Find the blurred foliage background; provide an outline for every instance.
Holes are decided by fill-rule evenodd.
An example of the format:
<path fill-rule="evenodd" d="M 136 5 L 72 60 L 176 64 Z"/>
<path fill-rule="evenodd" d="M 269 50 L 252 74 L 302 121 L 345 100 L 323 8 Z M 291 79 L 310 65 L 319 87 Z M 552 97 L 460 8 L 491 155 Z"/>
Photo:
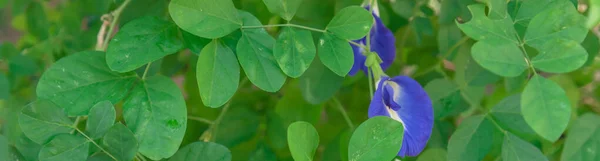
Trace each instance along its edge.
<path fill-rule="evenodd" d="M 504 98 L 521 92 L 527 78 L 527 73 L 515 78 L 505 78 L 495 75 L 479 66 L 470 56 L 470 49 L 474 41 L 464 36 L 454 21 L 468 21 L 471 15 L 465 6 L 479 2 L 472 0 L 381 0 L 380 5 L 380 14 L 384 24 L 394 32 L 396 37 L 397 59 L 386 73 L 390 75 L 410 75 L 425 87 L 434 103 L 435 115 L 435 125 L 426 150 L 420 157 L 405 158 L 401 160 L 444 160 L 449 139 L 464 117 L 489 111 Z M 366 119 L 369 100 L 367 77 L 362 73 L 344 78 L 337 76 L 316 60 L 300 79 L 289 79 L 281 90 L 275 93 L 264 92 L 248 83 L 245 77 L 230 104 L 231 109 L 223 118 L 219 129 L 215 134 L 217 143 L 227 146 L 232 152 L 233 160 L 292 160 L 287 144 L 286 127 L 294 121 L 307 121 L 316 126 L 320 136 L 320 144 L 315 158 L 326 161 L 345 160 L 350 133 L 339 107 L 343 108 L 355 127 Z M 27 156 L 37 156 L 40 146 L 23 136 L 16 120 L 17 114 L 23 106 L 36 99 L 35 88 L 41 73 L 56 61 L 75 52 L 94 49 L 102 22 L 101 17 L 118 7 L 123 0 L 0 0 L 0 110 L 2 114 L 0 120 L 2 134 L 8 138 L 9 148 L 13 157 L 28 160 L 37 160 Z M 196 141 L 209 126 L 203 122 L 193 121 L 195 117 L 215 120 L 220 110 L 203 106 L 198 91 L 195 74 L 196 57 L 189 49 L 176 53 L 151 64 L 150 74 L 160 74 L 171 77 L 179 86 L 184 94 L 190 119 L 182 146 Z M 543 74 L 559 84 L 567 93 L 574 109 L 570 123 L 572 124 L 584 113 L 600 114 L 598 81 L 600 77 L 600 64 L 596 58 L 599 48 L 597 33 L 590 32 L 583 45 L 590 55 L 587 64 L 579 70 L 564 74 Z M 345 6 L 362 4 L 362 0 L 304 0 L 292 23 L 323 29 L 336 12 Z M 142 16 L 156 16 L 168 19 L 168 0 L 133 0 L 121 15 L 119 26 Z M 269 12 L 261 0 L 234 0 L 236 8 L 253 13 L 264 24 L 275 24 L 284 23 L 283 19 Z M 534 131 L 516 133 L 537 147 L 552 160 L 559 160 L 565 137 L 554 143 L 542 140 Z M 483 160 L 497 160 L 500 155 L 500 146 L 494 146 Z M 580 1 L 579 6 L 580 12 L 586 13 L 586 1 Z M 494 138 L 494 145 L 502 145 L 502 136 Z M 277 28 L 268 28 L 272 36 L 278 33 Z M 315 41 L 321 34 L 314 34 Z M 116 104 L 118 114 L 120 105 Z"/>

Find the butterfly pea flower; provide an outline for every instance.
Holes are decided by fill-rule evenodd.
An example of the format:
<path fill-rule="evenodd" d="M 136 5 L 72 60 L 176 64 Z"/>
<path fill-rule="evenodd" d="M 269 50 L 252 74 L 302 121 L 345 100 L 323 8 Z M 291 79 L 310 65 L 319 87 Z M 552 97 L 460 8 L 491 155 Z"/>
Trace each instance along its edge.
<path fill-rule="evenodd" d="M 404 127 L 404 133 L 402 145 L 400 150 L 397 155 L 401 157 L 408 156 L 417 156 L 424 149 L 431 134 L 433 126 L 433 114 L 432 103 L 429 97 L 421 85 L 412 78 L 405 76 L 398 76 L 391 78 L 383 75 L 377 84 L 376 89 L 369 107 L 368 114 L 369 118 L 377 116 L 387 116 L 402 123 Z"/>
<path fill-rule="evenodd" d="M 387 69 L 393 62 L 395 58 L 396 52 L 395 43 L 395 39 L 394 35 L 382 22 L 379 16 L 378 7 L 373 7 L 372 13 L 375 20 L 374 25 L 370 32 L 370 44 L 371 52 L 374 52 L 378 54 L 382 61 L 380 65 L 383 70 Z M 365 49 L 355 45 L 351 43 L 354 55 L 354 63 L 348 75 L 355 75 L 359 70 L 368 71 L 368 67 L 365 64 L 367 51 Z M 358 40 L 353 40 L 353 42 L 366 46 L 366 36 Z M 369 10 L 370 7 L 367 5 L 365 9 Z"/>

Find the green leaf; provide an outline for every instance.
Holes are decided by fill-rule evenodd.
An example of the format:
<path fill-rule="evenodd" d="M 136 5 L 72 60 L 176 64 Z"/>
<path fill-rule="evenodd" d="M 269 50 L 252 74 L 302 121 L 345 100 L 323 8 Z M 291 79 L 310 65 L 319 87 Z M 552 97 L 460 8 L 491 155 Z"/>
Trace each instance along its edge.
<path fill-rule="evenodd" d="M 404 134 L 404 128 L 401 122 L 392 119 L 388 117 L 380 116 L 373 117 L 362 123 L 353 133 L 349 143 L 348 152 L 348 159 L 354 161 L 392 160 L 400 150 Z"/>
<path fill-rule="evenodd" d="M 293 18 L 297 11 L 303 0 L 263 0 L 264 3 L 267 7 L 270 12 L 273 13 L 277 14 L 287 21 L 291 21 L 292 17 Z"/>
<path fill-rule="evenodd" d="M 0 159 L 8 161 L 9 159 L 9 146 L 8 141 L 6 137 L 2 135 L 0 135 Z"/>
<path fill-rule="evenodd" d="M 53 137 L 58 134 L 65 133 L 69 133 L 73 129 L 72 126 L 73 122 L 66 116 L 63 110 L 50 101 L 44 100 L 38 100 L 24 107 L 19 115 L 19 124 L 24 134 L 30 139 L 35 142 L 39 144 L 44 144 L 48 142 Z"/>
<path fill-rule="evenodd" d="M 417 161 L 446 161 L 447 155 L 447 153 L 445 149 L 439 148 L 436 148 L 432 149 L 428 149 L 421 153 L 417 159 Z"/>
<path fill-rule="evenodd" d="M 238 29 L 242 26 L 242 22 L 234 5 L 231 0 L 172 0 L 169 5 L 169 12 L 173 20 L 178 26 L 184 30 L 200 37 L 212 39 L 222 37 Z"/>
<path fill-rule="evenodd" d="M 571 109 L 569 100 L 564 90 L 557 84 L 539 75 L 534 75 L 525 88 L 522 94 L 521 101 L 522 113 L 525 120 L 530 127 L 543 138 L 553 142 L 559 138 L 568 125 L 571 114 Z"/>
<path fill-rule="evenodd" d="M 449 80 L 445 79 L 435 79 L 426 84 L 424 88 L 433 103 L 434 111 L 435 118 L 441 118 L 455 115 L 459 114 L 463 110 L 460 105 L 466 105 L 463 100 L 459 90 L 459 86 L 453 82 Z"/>
<path fill-rule="evenodd" d="M 88 156 L 89 146 L 88 140 L 82 136 L 66 134 L 62 134 L 55 137 L 48 143 L 44 145 L 40 151 L 39 158 L 40 161 L 57 161 L 74 160 L 79 161 L 86 160 Z"/>
<path fill-rule="evenodd" d="M 239 62 L 250 81 L 259 88 L 268 92 L 277 92 L 283 85 L 285 83 L 286 77 L 278 66 L 273 55 L 273 47 L 276 41 L 262 28 L 254 28 L 252 29 L 242 29 L 242 36 L 237 45 L 237 54 Z M 240 14 L 243 20 L 244 25 L 249 25 L 254 26 L 261 25 L 260 21 L 250 13 L 241 11 Z"/>
<path fill-rule="evenodd" d="M 361 7 L 357 6 L 350 6 L 340 10 L 329 23 L 326 28 L 327 31 L 329 31 L 338 37 L 342 39 L 349 40 L 355 40 L 363 38 L 370 30 L 374 22 L 373 17 L 367 10 Z"/>
<path fill-rule="evenodd" d="M 589 4 L 588 14 L 588 18 L 586 23 L 586 27 L 591 29 L 600 23 L 600 1 L 596 0 L 590 0 L 588 6 Z"/>
<path fill-rule="evenodd" d="M 186 31 L 181 30 L 183 41 L 186 47 L 190 49 L 194 54 L 199 55 L 202 49 L 212 41 L 211 39 L 202 38 L 192 34 Z"/>
<path fill-rule="evenodd" d="M 471 20 L 465 23 L 461 24 L 457 22 L 458 27 L 467 35 L 472 38 L 479 41 L 485 41 L 489 44 L 492 45 L 509 44 L 511 41 L 515 47 L 519 43 L 517 37 L 516 38 L 517 33 L 513 26 L 513 23 L 510 17 L 508 16 L 502 19 L 494 20 L 486 17 L 485 10 L 485 5 L 481 4 L 475 4 L 473 5 L 469 5 L 468 7 L 471 12 L 472 16 Z M 487 51 L 498 51 L 491 49 Z"/>
<path fill-rule="evenodd" d="M 246 142 L 252 139 L 256 135 L 260 125 L 261 116 L 244 105 L 229 105 L 231 106 L 227 113 L 225 113 L 216 130 L 213 134 L 215 138 L 214 142 L 218 143 L 227 147 L 234 147 L 239 144 Z"/>
<path fill-rule="evenodd" d="M 566 140 L 561 157 L 561 160 L 578 161 L 584 161 L 597 160 L 600 156 L 597 152 L 600 150 L 600 142 L 597 141 L 600 140 L 600 124 L 597 123 L 600 122 L 600 118 L 597 114 L 587 113 L 578 118 L 575 122 L 570 128 Z"/>
<path fill-rule="evenodd" d="M 34 142 L 25 135 L 20 135 L 18 139 L 15 140 L 15 146 L 16 148 L 26 161 L 27 160 L 32 160 L 34 161 L 39 159 L 39 154 L 40 150 L 42 147 L 43 146 Z"/>
<path fill-rule="evenodd" d="M 10 73 L 13 73 L 18 76 L 26 76 L 33 75 L 38 71 L 39 67 L 38 68 L 38 63 L 32 56 L 24 55 L 19 54 L 8 59 L 9 63 L 9 69 Z"/>
<path fill-rule="evenodd" d="M 553 46 L 545 45 L 550 41 L 555 41 L 555 39 L 572 40 L 577 44 L 581 43 L 586 37 L 588 30 L 585 26 L 585 17 L 581 15 L 569 1 L 564 0 L 554 1 L 556 7 L 551 7 L 540 12 L 530 21 L 525 35 L 523 41 L 527 44 L 539 50 Z"/>
<path fill-rule="evenodd" d="M 249 158 L 249 161 L 277 161 L 276 155 L 273 151 L 273 150 L 268 147 L 267 144 L 259 143 L 258 147 L 253 151 Z"/>
<path fill-rule="evenodd" d="M 280 33 L 275 45 L 274 50 L 274 56 L 282 70 L 285 74 L 293 78 L 298 78 L 308 69 L 312 62 L 316 54 L 316 50 L 312 36 L 310 31 L 304 30 L 298 30 L 291 27 L 284 27 Z"/>
<path fill-rule="evenodd" d="M 131 71 L 157 60 L 167 55 L 172 54 L 182 49 L 184 46 L 182 42 L 178 37 L 178 30 L 176 25 L 170 22 L 154 17 L 144 17 L 132 21 L 124 25 L 110 42 L 106 54 L 106 61 L 111 70 L 119 72 L 126 72 Z"/>
<path fill-rule="evenodd" d="M 480 41 L 473 45 L 472 50 L 472 56 L 475 61 L 483 67 L 492 72 L 501 76 L 508 77 L 515 77 L 520 75 L 524 71 L 528 68 L 527 62 L 525 60 L 522 52 L 518 46 L 509 43 L 505 44 L 491 44 L 486 41 Z"/>
<path fill-rule="evenodd" d="M 449 141 L 448 146 L 448 161 L 477 161 L 482 160 L 487 153 L 492 149 L 492 142 L 495 128 L 491 121 L 485 118 L 485 116 L 480 115 L 478 116 L 472 116 L 465 119 L 461 123 L 458 128 L 452 135 Z"/>
<path fill-rule="evenodd" d="M 95 154 L 89 157 L 88 157 L 86 161 L 111 161 L 115 160 L 113 159 L 109 156 L 102 152 Z"/>
<path fill-rule="evenodd" d="M 507 130 L 518 135 L 522 134 L 530 136 L 536 136 L 535 132 L 525 121 L 521 112 L 521 94 L 516 94 L 507 97 L 502 100 L 491 109 L 490 114 L 494 119 L 502 128 Z"/>
<path fill-rule="evenodd" d="M 0 100 L 7 100 L 10 96 L 10 90 L 11 88 L 10 83 L 6 76 L 5 77 L 4 73 L 0 73 Z"/>
<path fill-rule="evenodd" d="M 539 161 L 548 161 L 548 159 L 537 147 L 508 132 L 509 133 L 505 133 L 504 140 L 502 147 L 502 160 L 508 160 Z"/>
<path fill-rule="evenodd" d="M 349 43 L 345 40 L 339 38 L 332 34 L 328 33 L 324 33 L 319 40 L 318 50 L 319 52 L 319 57 L 322 63 L 332 71 L 340 76 L 345 77 L 351 69 L 354 62 L 354 58 L 353 51 Z"/>
<path fill-rule="evenodd" d="M 169 159 L 169 161 L 231 161 L 232 158 L 230 150 L 224 146 L 216 143 L 208 142 L 194 142 L 180 149 L 174 156 Z"/>
<path fill-rule="evenodd" d="M 102 101 L 93 106 L 90 110 L 86 124 L 86 130 L 90 138 L 96 139 L 101 138 L 113 125 L 115 121 L 116 117 L 116 112 L 112 104 L 108 101 Z"/>
<path fill-rule="evenodd" d="M 44 99 L 49 99 L 65 110 L 68 115 L 75 116 L 87 115 L 90 108 L 97 103 L 103 101 L 108 100 L 113 104 L 118 102 L 126 96 L 129 90 L 133 85 L 136 79 L 135 73 L 125 73 L 121 74 L 110 70 L 106 63 L 103 52 L 93 51 L 84 51 L 72 55 L 59 60 L 48 69 L 44 73 L 41 77 L 36 89 L 37 97 Z"/>
<path fill-rule="evenodd" d="M 451 24 L 447 25 L 443 25 L 439 27 L 437 37 L 438 51 L 439 49 L 440 53 L 444 54 L 445 59 L 452 60 L 454 59 L 458 51 L 458 48 L 454 46 L 461 42 L 462 36 L 463 38 L 462 33 L 458 27 L 454 24 Z"/>
<path fill-rule="evenodd" d="M 41 2 L 36 1 L 29 3 L 29 4 L 26 9 L 27 31 L 33 35 L 39 40 L 45 40 L 47 39 L 49 35 L 48 31 L 49 25 L 48 18 L 45 16 L 47 15 L 44 10 L 44 7 L 39 3 L 43 3 Z"/>
<path fill-rule="evenodd" d="M 198 81 L 198 85 L 202 101 L 204 105 L 215 108 L 222 106 L 232 97 L 238 88 L 240 71 L 237 60 L 233 51 L 221 41 L 214 40 L 204 47 L 198 59 L 196 70 L 196 77 Z"/>
<path fill-rule="evenodd" d="M 341 77 L 330 70 L 323 65 L 320 60 L 316 59 L 309 68 L 304 75 L 300 77 L 300 85 L 301 93 L 304 99 L 308 102 L 312 104 L 319 104 L 329 99 L 334 96 L 341 87 L 344 79 L 344 77 Z"/>
<path fill-rule="evenodd" d="M 289 125 L 287 132 L 287 138 L 289 145 L 290 151 L 294 160 L 299 161 L 312 161 L 314 157 L 316 151 L 319 145 L 319 136 L 316 129 L 308 122 L 298 121 L 300 122 L 295 122 Z"/>
<path fill-rule="evenodd" d="M 559 39 L 555 39 L 546 43 L 538 55 L 532 59 L 532 63 L 534 67 L 541 70 L 545 72 L 558 73 L 565 73 L 573 71 L 584 65 L 587 61 L 588 55 L 587 51 L 577 42 L 570 40 Z"/>
<path fill-rule="evenodd" d="M 186 105 L 182 94 L 177 85 L 169 78 L 158 75 L 146 79 L 141 82 L 131 91 L 130 95 L 123 105 L 123 117 L 130 130 L 134 132 L 136 137 L 139 141 L 139 152 L 151 159 L 156 160 L 172 156 L 177 150 L 180 145 L 186 130 L 187 122 L 187 114 Z"/>
<path fill-rule="evenodd" d="M 138 143 L 135 137 L 133 132 L 132 132 L 124 125 L 120 123 L 117 123 L 108 130 L 102 140 L 102 145 L 107 152 L 114 156 L 119 161 L 131 161 L 135 156 L 137 152 L 138 148 Z"/>

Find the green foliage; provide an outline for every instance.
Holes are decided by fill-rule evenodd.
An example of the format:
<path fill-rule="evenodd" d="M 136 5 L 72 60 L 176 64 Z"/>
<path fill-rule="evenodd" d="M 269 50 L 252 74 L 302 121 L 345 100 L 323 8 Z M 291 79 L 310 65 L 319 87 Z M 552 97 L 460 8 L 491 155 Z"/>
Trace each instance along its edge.
<path fill-rule="evenodd" d="M 170 22 L 159 19 L 155 17 L 144 17 L 132 21 L 123 26 L 118 34 L 111 40 L 106 53 L 106 62 L 111 70 L 123 73 L 131 71 L 157 60 L 167 55 L 175 53 L 183 48 L 183 44 L 179 38 L 176 25 Z"/>
<path fill-rule="evenodd" d="M 287 138 L 289 145 L 290 151 L 295 161 L 312 161 L 319 144 L 319 136 L 316 129 L 309 123 L 300 121 L 302 122 L 295 122 L 289 125 L 287 132 Z"/>
<path fill-rule="evenodd" d="M 387 117 L 378 116 L 369 119 L 361 124 L 352 135 L 348 146 L 348 159 L 355 161 L 384 160 L 392 159 L 400 150 L 402 143 L 404 131 L 404 126 L 399 122 Z"/>
<path fill-rule="evenodd" d="M 32 0 L 0 0 L 2 41 L 0 47 L 0 160 L 40 161 L 44 160 L 133 161 L 159 160 L 180 161 L 282 161 L 300 160 L 331 161 L 366 160 L 440 161 L 561 160 L 586 161 L 599 160 L 600 116 L 598 78 L 599 62 L 596 57 L 600 48 L 597 34 L 600 11 L 599 1 L 551 0 L 480 0 L 378 0 L 374 1 L 360 0 L 67 0 L 60 1 Z M 377 89 L 378 79 L 370 80 L 361 65 L 388 64 L 387 56 L 396 56 L 386 71 L 375 71 L 390 77 L 405 75 L 415 79 L 426 91 L 434 110 L 434 125 L 426 147 L 418 156 L 396 156 L 405 138 L 412 141 L 404 132 L 411 126 L 410 120 L 399 121 L 383 116 L 369 118 L 370 88 Z M 378 51 L 383 43 L 373 35 L 384 27 L 389 29 L 396 42 L 389 52 Z M 349 42 L 367 37 L 364 41 L 354 49 Z M 357 74 L 349 76 L 349 70 L 360 68 Z M 379 17 L 383 26 L 378 26 L 373 16 Z M 407 107 L 400 94 L 401 109 Z M 411 89 L 400 85 L 399 90 Z M 410 113 L 402 117 L 417 116 Z"/>

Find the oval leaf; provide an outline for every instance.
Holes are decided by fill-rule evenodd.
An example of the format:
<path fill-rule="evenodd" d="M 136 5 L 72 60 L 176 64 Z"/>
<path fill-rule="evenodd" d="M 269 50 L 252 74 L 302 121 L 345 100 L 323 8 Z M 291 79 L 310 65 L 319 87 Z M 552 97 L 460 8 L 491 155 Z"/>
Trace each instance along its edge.
<path fill-rule="evenodd" d="M 289 145 L 290 151 L 295 161 L 312 161 L 314 157 L 316 151 L 319 145 L 319 136 L 316 129 L 309 123 L 304 121 L 294 122 L 294 123 L 290 124 L 287 130 L 287 138 Z"/>
<path fill-rule="evenodd" d="M 277 14 L 287 21 L 291 21 L 298 9 L 303 0 L 263 0 L 264 3 L 267 7 L 270 12 L 273 13 Z"/>
<path fill-rule="evenodd" d="M 600 116 L 596 114 L 589 113 L 584 115 L 577 119 L 570 129 L 568 133 L 561 157 L 563 161 L 585 161 L 594 160 L 599 157 L 598 151 L 600 151 L 600 142 L 596 141 L 600 139 L 600 124 L 598 124 L 600 121 Z"/>
<path fill-rule="evenodd" d="M 211 43 L 204 47 L 198 59 L 196 70 L 196 76 L 198 83 L 199 90 L 202 101 L 206 106 L 216 108 L 225 104 L 235 93 L 239 84 L 240 69 L 235 55 L 231 49 L 222 42 L 214 39 Z"/>
<path fill-rule="evenodd" d="M 124 125 L 120 123 L 117 123 L 108 130 L 102 140 L 102 145 L 106 151 L 115 157 L 119 161 L 129 161 L 133 160 L 138 150 L 138 143 L 133 133 Z"/>
<path fill-rule="evenodd" d="M 404 134 L 404 128 L 402 123 L 387 117 L 378 116 L 369 119 L 361 124 L 352 135 L 349 143 L 348 152 L 348 159 L 351 161 L 359 161 L 392 160 L 398 153 L 401 147 Z"/>
<path fill-rule="evenodd" d="M 462 121 L 458 128 L 451 137 L 448 144 L 448 161 L 479 161 L 483 159 L 487 153 L 491 150 L 495 127 L 490 121 L 483 116 L 472 116 L 467 118 Z"/>
<path fill-rule="evenodd" d="M 316 54 L 316 50 L 312 36 L 310 31 L 304 30 L 297 30 L 291 27 L 284 27 L 282 32 L 280 33 L 275 45 L 274 51 L 274 55 L 279 65 L 285 74 L 293 78 L 298 78 L 308 69 L 312 62 Z"/>
<path fill-rule="evenodd" d="M 72 126 L 73 122 L 66 116 L 63 110 L 50 101 L 44 100 L 38 100 L 24 107 L 19 115 L 18 119 L 21 129 L 26 136 L 33 141 L 39 144 L 44 144 L 48 142 L 53 137 L 58 134 L 64 133 L 68 133 L 72 130 Z"/>
<path fill-rule="evenodd" d="M 169 161 L 231 161 L 232 158 L 231 153 L 225 146 L 216 143 L 208 142 L 194 142 L 180 149 L 174 156 L 169 159 Z"/>
<path fill-rule="evenodd" d="M 351 69 L 354 62 L 354 58 L 353 51 L 349 43 L 345 40 L 339 38 L 333 35 L 328 33 L 324 33 L 319 40 L 318 50 L 319 52 L 319 57 L 322 63 L 332 71 L 340 76 L 345 77 Z"/>
<path fill-rule="evenodd" d="M 365 37 L 370 30 L 374 23 L 374 19 L 372 15 L 364 8 L 357 6 L 350 6 L 340 10 L 329 23 L 326 28 L 326 30 L 331 32 L 340 38 L 348 40 L 356 40 Z"/>
<path fill-rule="evenodd" d="M 48 143 L 43 146 L 40 151 L 39 156 L 39 161 L 63 161 L 68 160 L 81 161 L 86 160 L 88 156 L 89 146 L 88 140 L 82 136 L 66 134 L 62 134 L 55 137 Z"/>
<path fill-rule="evenodd" d="M 505 133 L 504 140 L 502 147 L 502 160 L 529 161 L 549 161 L 544 155 L 538 148 L 531 144 L 508 132 L 509 133 Z"/>
<path fill-rule="evenodd" d="M 211 39 L 222 37 L 240 28 L 242 24 L 241 20 L 238 15 L 237 10 L 231 0 L 172 0 L 169 5 L 169 12 L 174 22 L 184 30 L 198 36 Z"/>
<path fill-rule="evenodd" d="M 116 118 L 116 112 L 112 104 L 108 101 L 102 101 L 93 106 L 90 111 L 86 125 L 86 130 L 90 137 L 94 139 L 101 138 L 105 134 L 107 130 L 109 130 L 114 123 Z"/>
<path fill-rule="evenodd" d="M 114 104 L 124 98 L 133 85 L 136 79 L 135 73 L 125 73 L 121 74 L 113 71 L 106 65 L 105 56 L 104 52 L 92 51 L 84 51 L 69 56 L 59 60 L 48 69 L 41 77 L 36 89 L 37 97 L 44 99 L 49 99 L 65 110 L 68 115 L 75 116 L 87 115 L 89 111 L 96 103 L 107 100 Z"/>
<path fill-rule="evenodd" d="M 123 105 L 123 117 L 129 128 L 134 132 L 136 137 L 139 141 L 139 152 L 144 155 L 153 160 L 158 160 L 172 156 L 176 152 L 180 145 L 186 129 L 187 123 L 187 114 L 186 105 L 180 90 L 176 84 L 170 78 L 158 75 L 146 79 L 141 82 L 131 91 L 130 95 Z"/>
<path fill-rule="evenodd" d="M 255 85 L 261 89 L 270 92 L 277 92 L 283 85 L 285 83 L 286 77 L 279 68 L 273 56 L 273 47 L 275 40 L 262 28 L 254 28 L 252 29 L 242 29 L 242 36 L 237 45 L 237 54 L 240 65 L 242 66 L 249 80 Z M 244 25 L 262 25 L 258 19 L 248 12 L 240 12 L 244 22 Z"/>
<path fill-rule="evenodd" d="M 524 71 L 528 68 L 527 62 L 526 62 L 522 52 L 519 47 L 514 44 L 509 43 L 493 44 L 484 41 L 480 41 L 473 45 L 472 50 L 472 56 L 475 61 L 483 67 L 492 72 L 501 76 L 508 77 L 515 77 L 520 75 Z"/>
<path fill-rule="evenodd" d="M 529 136 L 536 136 L 536 132 L 526 123 L 521 112 L 521 94 L 512 95 L 507 97 L 502 100 L 491 109 L 490 114 L 494 119 L 502 128 L 507 130 L 517 135 L 522 134 Z"/>
<path fill-rule="evenodd" d="M 544 138 L 552 142 L 556 141 L 567 127 L 571 114 L 571 106 L 565 91 L 557 84 L 539 75 L 534 75 L 525 88 L 522 94 L 521 100 L 522 113 L 525 120 L 530 127 L 537 133 Z"/>
<path fill-rule="evenodd" d="M 573 71 L 577 69 L 585 64 L 588 58 L 588 53 L 577 41 L 556 39 L 554 41 L 549 41 L 540 49 L 540 53 L 532 59 L 532 63 L 534 67 L 541 70 L 545 72 L 556 73 L 564 73 Z"/>
<path fill-rule="evenodd" d="M 170 22 L 154 17 L 144 17 L 132 21 L 124 25 L 110 42 L 106 54 L 106 62 L 112 71 L 125 72 L 131 71 L 157 60 L 167 55 L 172 54 L 182 49 L 184 45 L 178 37 L 178 30 L 176 25 Z"/>

